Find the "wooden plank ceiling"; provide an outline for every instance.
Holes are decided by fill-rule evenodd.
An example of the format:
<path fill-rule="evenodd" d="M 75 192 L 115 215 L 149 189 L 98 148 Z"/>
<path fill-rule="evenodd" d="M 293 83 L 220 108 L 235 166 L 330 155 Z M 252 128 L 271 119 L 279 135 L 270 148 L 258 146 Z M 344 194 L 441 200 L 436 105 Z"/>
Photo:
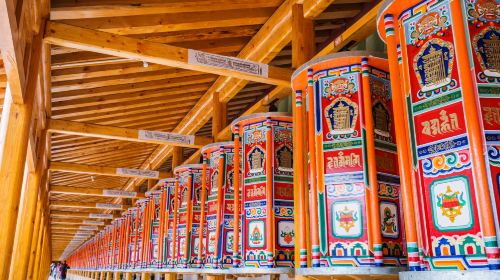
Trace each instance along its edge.
<path fill-rule="evenodd" d="M 268 94 L 285 94 L 290 90 L 263 83 L 243 81 L 213 74 L 188 70 L 51 44 L 51 84 L 50 119 L 134 129 L 158 130 L 211 137 L 211 100 L 214 90 L 220 93 L 220 100 L 227 103 L 227 124 L 250 108 Z M 50 18 L 53 22 L 116 34 L 147 41 L 248 59 L 291 70 L 291 7 L 296 1 L 269 0 L 52 0 Z M 172 147 L 154 144 L 57 133 L 51 133 L 50 162 L 74 163 L 87 166 L 120 167 L 171 171 Z M 50 192 L 53 258 L 65 257 L 75 246 L 67 247 L 76 231 L 64 230 L 64 226 L 82 224 L 89 213 L 108 213 L 112 211 L 86 207 L 95 202 L 131 204 L 132 200 L 68 193 Z M 304 12 L 308 18 L 314 18 L 316 43 L 318 51 L 328 45 L 378 1 L 364 0 L 309 1 L 304 2 Z M 85 189 L 115 189 L 145 192 L 146 181 L 142 179 L 62 171 L 50 171 L 49 184 L 53 186 L 67 186 Z M 5 91 L 5 73 L 0 70 L 0 99 Z M 197 149 L 185 148 L 182 161 L 188 159 Z M 341 42 L 347 49 L 352 42 Z"/>

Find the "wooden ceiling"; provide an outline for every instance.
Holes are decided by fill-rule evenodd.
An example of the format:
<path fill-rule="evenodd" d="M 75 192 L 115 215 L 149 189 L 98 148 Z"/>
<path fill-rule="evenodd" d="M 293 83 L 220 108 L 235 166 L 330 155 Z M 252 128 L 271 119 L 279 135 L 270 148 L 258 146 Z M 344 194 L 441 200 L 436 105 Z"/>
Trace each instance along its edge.
<path fill-rule="evenodd" d="M 137 133 L 137 129 L 172 132 L 210 138 L 216 130 L 215 140 L 231 139 L 227 125 L 235 118 L 244 114 L 267 110 L 274 101 L 290 94 L 289 88 L 276 82 L 252 81 L 219 75 L 210 71 L 195 71 L 188 67 L 174 67 L 167 63 L 155 63 L 147 58 L 142 61 L 140 47 L 134 55 L 73 42 L 60 44 L 57 38 L 50 38 L 45 42 L 50 44 L 49 76 L 50 96 L 46 106 L 50 138 L 50 166 L 49 175 L 52 235 L 52 255 L 54 259 L 65 258 L 76 245 L 67 246 L 91 213 L 114 213 L 116 218 L 120 211 L 97 209 L 95 203 L 133 204 L 133 200 L 102 196 L 101 189 L 114 189 L 139 192 L 147 191 L 148 179 L 118 176 L 105 171 L 111 168 L 126 168 L 171 171 L 172 165 L 199 161 L 197 147 L 186 148 L 181 152 L 171 146 L 116 137 L 102 137 L 97 133 L 93 134 L 84 129 L 77 133 L 66 133 L 52 127 L 54 121 L 62 121 L 65 127 L 80 123 L 126 129 L 124 133 Z M 68 38 L 81 30 L 103 31 L 107 33 L 92 33 L 105 44 L 111 41 L 132 38 L 142 45 L 149 42 L 242 58 L 271 65 L 286 74 L 292 72 L 292 5 L 303 2 L 304 16 L 314 20 L 315 45 L 319 55 L 346 49 L 375 31 L 375 6 L 380 1 L 362 0 L 323 0 L 317 1 L 249 0 L 52 0 L 46 37 L 56 37 L 59 30 L 69 30 Z M 213 102 L 214 95 L 222 102 L 221 108 L 226 108 L 222 117 L 222 131 L 212 129 Z M 0 99 L 4 97 L 6 80 L 5 72 L 0 69 Z M 115 34 L 104 41 L 102 34 Z M 64 164 L 64 168 L 53 168 L 58 164 Z"/>

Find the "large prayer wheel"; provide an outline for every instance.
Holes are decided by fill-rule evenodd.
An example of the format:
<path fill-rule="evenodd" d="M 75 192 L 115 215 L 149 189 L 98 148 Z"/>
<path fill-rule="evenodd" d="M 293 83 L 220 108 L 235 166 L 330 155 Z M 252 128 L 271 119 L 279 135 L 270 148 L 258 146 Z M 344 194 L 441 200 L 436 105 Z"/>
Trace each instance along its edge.
<path fill-rule="evenodd" d="M 240 137 L 243 160 L 242 181 L 243 185 L 242 196 L 242 259 L 244 267 L 294 267 L 294 224 L 293 217 L 294 209 L 293 205 L 292 118 L 285 113 L 261 113 L 238 118 L 231 125 L 235 140 L 235 150 L 240 149 Z M 235 165 L 235 174 L 239 173 L 239 166 Z M 239 209 L 239 201 L 235 201 L 236 209 Z"/>
<path fill-rule="evenodd" d="M 292 78 L 292 85 L 296 98 L 296 114 L 294 126 L 298 135 L 302 135 L 306 138 L 304 148 L 309 156 L 309 174 L 311 221 L 312 266 L 400 266 L 406 264 L 402 210 L 401 206 L 399 173 L 397 163 L 391 94 L 390 77 L 387 60 L 362 51 L 338 53 L 313 60 L 298 68 Z"/>
<path fill-rule="evenodd" d="M 206 210 L 206 230 L 207 228 L 206 248 L 204 264 L 205 268 L 233 268 L 233 252 L 235 228 L 234 219 L 234 214 L 235 210 L 234 203 L 234 153 L 235 151 L 233 142 L 219 142 L 204 146 L 201 151 L 203 158 L 204 171 L 206 170 L 207 179 L 205 180 L 207 193 Z M 235 232 L 239 233 L 239 226 Z"/>
<path fill-rule="evenodd" d="M 417 187 L 406 192 L 414 197 L 404 218 L 410 224 L 419 224 L 419 227 L 411 227 L 408 233 L 408 240 L 410 269 L 500 269 L 498 234 L 500 159 L 500 4 L 499 0 L 435 1 L 396 0 L 385 2 L 379 13 L 378 22 L 378 34 L 387 44 L 392 83 L 395 113 L 402 118 L 396 126 L 396 134 L 401 135 L 402 144 L 398 144 L 399 162 L 402 172 L 407 179 L 404 185 Z"/>
<path fill-rule="evenodd" d="M 176 211 L 178 216 L 177 236 L 173 239 L 177 241 L 177 268 L 194 268 L 198 266 L 198 250 L 202 249 L 204 243 L 200 241 L 199 235 L 201 215 L 202 185 L 202 164 L 190 164 L 176 167 L 174 171 L 178 186 L 177 191 L 178 206 Z"/>
<path fill-rule="evenodd" d="M 162 186 L 164 194 L 165 200 L 165 219 L 163 223 L 163 233 L 162 254 L 162 267 L 174 268 L 176 260 L 174 256 L 174 247 L 176 243 L 173 238 L 174 224 L 176 220 L 174 219 L 175 201 L 175 194 L 176 178 L 170 178 L 162 180 Z"/>

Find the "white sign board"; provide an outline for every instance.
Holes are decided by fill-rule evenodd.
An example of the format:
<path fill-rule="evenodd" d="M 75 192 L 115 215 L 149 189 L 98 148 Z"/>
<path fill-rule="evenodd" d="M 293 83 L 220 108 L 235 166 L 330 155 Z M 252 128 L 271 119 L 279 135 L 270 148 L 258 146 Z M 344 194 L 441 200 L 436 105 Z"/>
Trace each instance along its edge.
<path fill-rule="evenodd" d="M 268 76 L 268 64 L 259 63 L 242 59 L 226 56 L 220 55 L 189 49 L 188 52 L 188 64 L 210 66 L 250 74 L 267 78 Z"/>
<path fill-rule="evenodd" d="M 98 227 L 96 226 L 80 226 L 79 229 L 82 230 L 90 230 L 88 231 L 98 230 Z"/>
<path fill-rule="evenodd" d="M 96 208 L 105 209 L 114 209 L 118 210 L 122 209 L 122 205 L 118 204 L 108 203 L 96 203 Z"/>
<path fill-rule="evenodd" d="M 104 222 L 102 221 L 86 220 L 84 220 L 83 223 L 85 225 L 91 225 L 104 226 Z"/>
<path fill-rule="evenodd" d="M 193 135 L 186 135 L 174 133 L 158 131 L 140 130 L 139 131 L 138 139 L 143 140 L 149 140 L 165 142 L 173 142 L 182 144 L 193 145 L 195 141 L 195 136 Z"/>
<path fill-rule="evenodd" d="M 137 192 L 128 191 L 116 190 L 107 189 L 103 190 L 103 196 L 118 197 L 135 197 L 137 196 Z"/>
<path fill-rule="evenodd" d="M 116 174 L 119 175 L 128 175 L 132 176 L 150 178 L 154 179 L 158 179 L 159 177 L 159 171 L 149 170 L 145 170 L 126 168 L 117 168 L 116 170 Z"/>
<path fill-rule="evenodd" d="M 113 215 L 111 214 L 106 214 L 94 213 L 90 213 L 89 216 L 89 218 L 106 219 L 113 219 Z"/>

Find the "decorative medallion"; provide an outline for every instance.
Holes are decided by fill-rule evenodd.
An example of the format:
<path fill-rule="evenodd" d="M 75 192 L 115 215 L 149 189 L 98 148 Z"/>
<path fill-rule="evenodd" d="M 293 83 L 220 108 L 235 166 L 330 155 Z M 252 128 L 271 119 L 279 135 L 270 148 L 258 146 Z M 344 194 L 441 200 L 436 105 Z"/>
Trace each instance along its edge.
<path fill-rule="evenodd" d="M 475 21 L 484 22 L 498 22 L 500 18 L 500 6 L 497 1 L 493 0 L 483 0 L 473 1 L 469 0 L 467 4 L 468 15 L 470 20 L 473 22 Z"/>
<path fill-rule="evenodd" d="M 383 237 L 392 238 L 399 238 L 399 229 L 398 208 L 395 203 L 385 201 L 381 201 L 379 205 L 380 209 L 381 227 L 381 232 Z"/>
<path fill-rule="evenodd" d="M 276 157 L 278 168 L 279 171 L 290 172 L 294 171 L 293 170 L 293 156 L 291 147 L 287 145 L 283 145 L 277 149 L 276 152 Z"/>
<path fill-rule="evenodd" d="M 338 238 L 357 238 L 361 237 L 363 233 L 362 224 L 362 212 L 361 203 L 358 201 L 337 201 L 332 204 L 332 220 L 333 235 Z"/>
<path fill-rule="evenodd" d="M 347 98 L 343 97 L 339 97 L 333 101 L 330 105 L 326 107 L 324 112 L 326 120 L 328 125 L 329 130 L 329 136 L 351 134 L 355 133 L 355 128 L 358 115 L 358 105 L 354 102 Z"/>
<path fill-rule="evenodd" d="M 444 179 L 440 179 L 433 182 L 430 187 L 432 208 L 434 218 L 433 219 L 434 224 L 439 231 L 453 231 L 470 229 L 473 225 L 473 212 L 471 206 L 471 199 L 470 195 L 468 177 L 460 175 L 455 177 L 448 177 Z"/>
<path fill-rule="evenodd" d="M 421 88 L 420 92 L 424 93 L 438 89 L 446 86 L 452 82 L 451 75 L 454 62 L 454 48 L 452 44 L 446 41 L 437 38 L 433 38 L 424 44 L 414 59 L 414 68 L 416 72 L 418 81 Z"/>
<path fill-rule="evenodd" d="M 339 77 L 331 80 L 325 80 L 324 85 L 323 92 L 324 92 L 323 96 L 328 98 L 330 97 L 334 97 L 340 95 L 351 95 L 357 92 L 356 84 L 355 84 L 353 80 L 343 77 Z"/>
<path fill-rule="evenodd" d="M 483 72 L 479 74 L 479 78 L 483 81 L 485 77 L 481 77 L 483 73 L 487 77 L 496 78 L 500 78 L 500 28 L 493 26 L 489 26 L 491 27 L 486 28 L 476 35 L 473 40 L 474 51 L 481 66 Z"/>
<path fill-rule="evenodd" d="M 247 156 L 247 160 L 250 168 L 250 174 L 259 173 L 265 172 L 264 171 L 264 166 L 265 154 L 263 150 L 260 146 L 254 146 L 250 151 Z"/>
<path fill-rule="evenodd" d="M 441 14 L 437 12 L 429 12 L 417 21 L 415 27 L 411 33 L 412 40 L 425 40 L 429 36 L 437 33 L 441 31 L 449 25 L 448 18 L 445 14 Z"/>
<path fill-rule="evenodd" d="M 372 106 L 373 119 L 374 123 L 374 131 L 376 135 L 387 141 L 391 141 L 391 123 L 392 123 L 390 111 L 384 103 L 378 100 L 377 99 Z"/>
<path fill-rule="evenodd" d="M 264 247 L 265 241 L 265 228 L 264 221 L 250 221 L 248 225 L 248 236 L 249 244 L 248 244 L 250 248 L 260 248 Z"/>
<path fill-rule="evenodd" d="M 277 228 L 278 234 L 278 245 L 281 247 L 294 247 L 294 235 L 295 237 L 294 228 L 294 222 L 292 221 L 279 221 L 278 224 Z"/>

